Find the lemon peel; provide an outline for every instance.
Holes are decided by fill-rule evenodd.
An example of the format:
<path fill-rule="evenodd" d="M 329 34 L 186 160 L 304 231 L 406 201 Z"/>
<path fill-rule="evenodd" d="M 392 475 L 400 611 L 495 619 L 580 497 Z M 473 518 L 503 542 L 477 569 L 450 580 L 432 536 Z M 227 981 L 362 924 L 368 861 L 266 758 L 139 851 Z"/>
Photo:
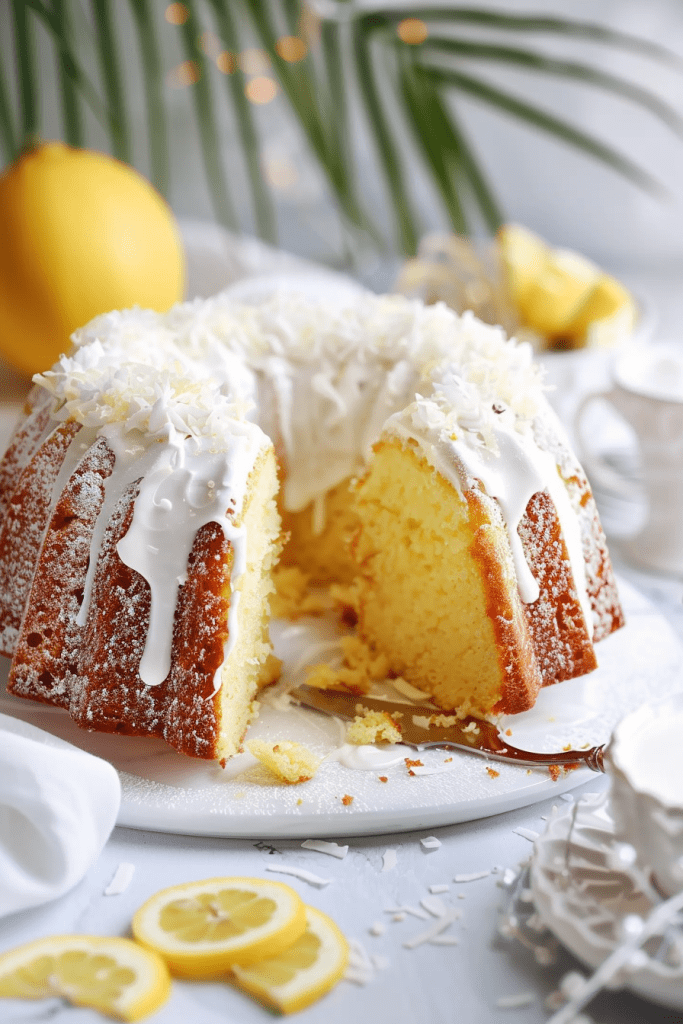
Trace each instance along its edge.
<path fill-rule="evenodd" d="M 233 980 L 236 986 L 248 992 L 267 1006 L 286 1014 L 302 1010 L 327 993 L 343 976 L 348 960 L 348 944 L 342 933 L 331 919 L 315 908 L 306 907 L 306 931 L 288 948 L 275 956 L 248 967 L 233 966 Z"/>
<path fill-rule="evenodd" d="M 282 883 L 264 879 L 231 877 L 210 879 L 173 886 L 156 893 L 136 912 L 132 924 L 133 935 L 138 942 L 162 956 L 174 976 L 190 978 L 208 978 L 227 973 L 234 964 L 250 965 L 266 957 L 275 956 L 299 938 L 306 928 L 306 906 L 295 891 Z"/>
<path fill-rule="evenodd" d="M 0 955 L 0 998 L 38 999 L 59 996 L 78 1006 L 88 1006 L 123 1021 L 136 1021 L 158 1009 L 166 1000 L 170 992 L 170 976 L 164 960 L 153 952 L 128 939 L 87 935 L 64 935 L 41 938 Z"/>

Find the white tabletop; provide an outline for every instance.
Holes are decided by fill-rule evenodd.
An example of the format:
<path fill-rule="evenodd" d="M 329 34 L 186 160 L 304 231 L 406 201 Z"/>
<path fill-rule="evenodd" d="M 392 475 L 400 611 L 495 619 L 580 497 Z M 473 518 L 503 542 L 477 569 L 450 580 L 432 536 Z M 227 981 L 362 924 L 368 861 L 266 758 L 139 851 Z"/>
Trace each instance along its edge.
<path fill-rule="evenodd" d="M 323 1000 L 297 1016 L 303 1022 L 341 1024 L 351 1020 L 399 1023 L 466 1024 L 542 1024 L 551 1014 L 543 1004 L 567 971 L 581 968 L 565 951 L 552 966 L 539 966 L 532 953 L 515 940 L 504 940 L 497 935 L 497 910 L 506 897 L 500 884 L 503 867 L 515 867 L 532 853 L 531 834 L 542 832 L 553 804 L 573 797 L 567 796 L 475 822 L 391 836 L 352 838 L 345 860 L 302 849 L 299 840 L 251 841 L 193 837 L 117 828 L 91 871 L 70 893 L 49 905 L 0 920 L 0 951 L 44 935 L 75 932 L 127 936 L 133 911 L 157 889 L 192 879 L 217 876 L 263 876 L 267 865 L 279 864 L 302 867 L 331 880 L 323 889 L 280 875 L 310 903 L 332 916 L 347 936 L 359 941 L 368 956 L 375 958 L 372 976 L 362 985 L 345 980 Z M 224 984 L 175 982 L 170 1001 L 148 1020 L 161 1024 L 265 1022 L 273 1018 L 256 1003 Z M 458 939 L 458 945 L 421 945 L 411 950 L 403 945 L 429 925 L 411 914 L 396 922 L 386 908 L 407 905 L 418 907 L 434 884 L 447 884 L 450 889 L 439 898 L 462 913 L 448 932 Z M 683 1018 L 625 992 L 600 994 L 587 1010 L 601 1024 L 670 1024 Z M 641 589 L 683 637 L 683 583 L 642 574 L 621 560 L 617 544 L 612 547 L 619 571 Z M 96 1013 L 54 1002 L 37 1004 L 10 1002 L 0 1005 L 0 1020 L 7 1022 L 50 1020 L 63 1024 L 85 1024 L 103 1019 Z M 673 272 L 656 297 L 670 337 L 678 321 L 678 272 Z M 104 896 L 105 889 L 121 862 L 136 868 L 130 886 L 120 895 Z M 11 400 L 20 396 L 15 377 L 0 378 L 1 397 Z M 573 794 L 602 791 L 609 782 L 597 775 Z M 517 1008 L 502 1008 L 497 1001 L 526 993 L 530 1000 Z M 388 848 L 396 850 L 396 867 L 383 872 L 383 855 Z M 426 851 L 419 841 L 432 833 L 440 840 L 440 848 Z M 455 883 L 455 875 L 490 871 L 477 881 Z M 370 929 L 378 920 L 386 925 L 383 935 L 373 936 Z"/>

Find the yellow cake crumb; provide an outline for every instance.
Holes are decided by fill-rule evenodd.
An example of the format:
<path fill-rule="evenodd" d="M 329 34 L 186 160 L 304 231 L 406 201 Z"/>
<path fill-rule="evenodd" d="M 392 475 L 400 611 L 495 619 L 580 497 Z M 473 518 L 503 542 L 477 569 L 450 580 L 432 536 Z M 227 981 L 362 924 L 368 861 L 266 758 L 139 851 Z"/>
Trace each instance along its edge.
<path fill-rule="evenodd" d="M 273 744 L 262 740 L 254 739 L 247 744 L 249 752 L 282 781 L 288 784 L 297 784 L 310 780 L 316 772 L 320 764 L 320 759 L 304 746 L 292 741 L 282 741 Z"/>
<path fill-rule="evenodd" d="M 389 665 L 387 655 L 375 651 L 356 635 L 342 637 L 341 644 L 343 655 L 343 664 L 341 668 L 335 669 L 325 663 L 313 665 L 309 668 L 306 683 L 317 688 L 342 690 L 356 694 L 365 694 L 371 689 L 374 682 L 386 679 Z"/>
<path fill-rule="evenodd" d="M 346 794 L 341 798 L 341 803 L 345 806 L 349 806 L 353 803 L 354 797 L 350 795 Z"/>
<path fill-rule="evenodd" d="M 346 733 L 346 739 L 348 743 L 360 745 L 380 742 L 391 743 L 399 743 L 401 739 L 401 727 L 387 712 L 370 710 L 357 704 L 356 709 L 357 714 L 352 723 L 347 726 Z"/>
<path fill-rule="evenodd" d="M 270 599 L 271 616 L 278 618 L 286 618 L 292 620 L 305 616 L 319 616 L 331 610 L 333 603 L 327 592 L 311 589 L 311 576 L 296 566 L 278 565 L 273 572 L 273 582 L 275 590 Z"/>
<path fill-rule="evenodd" d="M 487 767 L 486 770 L 488 774 L 491 778 L 496 778 L 500 776 L 500 772 L 496 770 L 491 767 Z"/>

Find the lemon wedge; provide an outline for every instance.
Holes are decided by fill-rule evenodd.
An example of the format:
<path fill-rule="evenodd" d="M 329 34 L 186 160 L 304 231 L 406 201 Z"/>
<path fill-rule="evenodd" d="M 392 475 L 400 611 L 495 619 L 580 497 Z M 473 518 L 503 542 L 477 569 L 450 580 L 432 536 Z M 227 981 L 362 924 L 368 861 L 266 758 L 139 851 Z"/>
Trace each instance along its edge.
<path fill-rule="evenodd" d="M 159 1008 L 167 1000 L 170 990 L 170 976 L 164 961 L 156 954 L 127 939 L 99 937 L 87 935 L 48 936 L 0 955 L 0 998 L 37 999 L 59 996 L 78 1006 L 87 1006 L 120 1020 L 136 1021 Z"/>
<path fill-rule="evenodd" d="M 571 250 L 550 248 L 539 236 L 519 225 L 511 224 L 502 226 L 497 237 L 510 295 L 523 327 L 542 338 L 546 348 L 572 348 L 606 346 L 614 343 L 632 331 L 636 317 L 635 303 L 627 289 L 614 278 L 604 273 L 591 261 Z"/>
<path fill-rule="evenodd" d="M 253 995 L 267 1006 L 283 1013 L 292 1013 L 303 1009 L 328 992 L 342 977 L 348 961 L 348 943 L 332 920 L 313 907 L 306 907 L 306 929 L 300 937 L 283 952 L 247 967 L 233 966 L 233 980 L 237 986 Z"/>
<path fill-rule="evenodd" d="M 298 939 L 306 928 L 305 904 L 294 890 L 280 882 L 251 878 L 215 878 L 175 886 L 156 893 L 135 914 L 132 924 L 133 935 L 138 942 L 160 954 L 176 976 L 191 978 L 205 978 L 227 973 L 234 964 L 250 965 L 265 957 L 275 956 Z"/>

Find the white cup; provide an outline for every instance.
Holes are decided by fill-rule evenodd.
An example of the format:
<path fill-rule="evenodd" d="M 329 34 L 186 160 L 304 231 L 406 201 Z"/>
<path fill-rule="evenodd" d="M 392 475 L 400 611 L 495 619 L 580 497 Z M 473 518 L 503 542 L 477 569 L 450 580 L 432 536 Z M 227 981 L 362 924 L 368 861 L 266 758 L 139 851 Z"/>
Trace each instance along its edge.
<path fill-rule="evenodd" d="M 658 889 L 667 897 L 683 890 L 683 776 L 680 763 L 680 748 L 683 731 L 683 693 L 678 693 L 660 702 L 642 707 L 625 717 L 615 731 L 606 754 L 606 762 L 611 781 L 610 804 L 618 837 L 635 848 L 640 867 L 651 873 Z"/>
<path fill-rule="evenodd" d="M 585 397 L 576 413 L 575 425 L 578 453 L 593 485 L 626 499 L 638 501 L 643 489 L 648 508 L 644 527 L 623 545 L 630 558 L 647 568 L 676 575 L 683 575 L 683 342 L 679 344 L 659 344 L 629 349 L 614 362 L 610 389 Z M 627 421 L 636 434 L 642 468 L 642 487 L 634 480 L 622 475 L 601 456 L 598 444 L 600 438 L 588 437 L 585 412 L 597 400 L 606 401 Z"/>

